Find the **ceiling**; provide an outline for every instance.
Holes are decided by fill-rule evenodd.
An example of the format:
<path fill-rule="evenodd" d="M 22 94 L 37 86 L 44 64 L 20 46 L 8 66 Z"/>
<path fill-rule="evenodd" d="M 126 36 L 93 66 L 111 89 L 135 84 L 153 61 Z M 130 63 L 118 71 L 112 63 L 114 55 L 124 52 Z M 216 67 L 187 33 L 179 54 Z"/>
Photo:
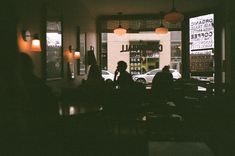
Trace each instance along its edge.
<path fill-rule="evenodd" d="M 117 15 L 118 12 L 122 12 L 124 15 L 131 14 L 156 14 L 160 12 L 160 11 L 165 12 L 167 12 L 171 10 L 172 6 L 172 0 L 80 0 L 88 9 L 91 14 L 95 17 L 103 15 Z M 175 0 L 175 6 L 178 11 L 183 12 L 197 11 L 217 6 L 220 0 Z"/>
<path fill-rule="evenodd" d="M 155 28 L 160 26 L 160 20 L 159 16 L 154 16 L 160 14 L 161 11 L 164 14 L 171 11 L 173 4 L 173 0 L 80 0 L 83 4 L 88 10 L 93 17 L 106 17 L 102 18 L 101 31 L 104 32 L 112 32 L 118 25 L 119 20 L 121 19 L 121 25 L 129 31 L 127 32 L 134 32 L 134 33 L 142 31 L 153 31 Z M 223 0 L 175 0 L 175 6 L 176 10 L 185 13 L 199 11 L 203 11 L 206 9 L 210 9 L 220 5 L 219 4 Z M 168 23 L 163 21 L 163 25 L 170 30 L 179 30 L 181 27 L 181 23 L 174 24 Z M 118 16 L 118 12 L 122 12 L 122 17 Z M 145 20 L 142 20 L 143 15 Z M 135 17 L 135 19 L 132 18 Z"/>

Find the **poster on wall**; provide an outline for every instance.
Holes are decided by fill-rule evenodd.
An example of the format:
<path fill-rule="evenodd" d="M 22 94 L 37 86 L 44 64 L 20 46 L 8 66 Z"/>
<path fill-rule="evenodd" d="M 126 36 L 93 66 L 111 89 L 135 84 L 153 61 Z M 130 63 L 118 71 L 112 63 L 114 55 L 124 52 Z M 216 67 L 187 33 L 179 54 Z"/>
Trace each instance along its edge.
<path fill-rule="evenodd" d="M 208 15 L 204 15 L 195 17 L 189 19 L 189 25 L 190 51 L 190 68 L 191 74 L 195 74 L 201 75 L 199 74 L 206 75 L 210 75 L 213 73 L 214 69 L 214 14 L 206 14 Z"/>

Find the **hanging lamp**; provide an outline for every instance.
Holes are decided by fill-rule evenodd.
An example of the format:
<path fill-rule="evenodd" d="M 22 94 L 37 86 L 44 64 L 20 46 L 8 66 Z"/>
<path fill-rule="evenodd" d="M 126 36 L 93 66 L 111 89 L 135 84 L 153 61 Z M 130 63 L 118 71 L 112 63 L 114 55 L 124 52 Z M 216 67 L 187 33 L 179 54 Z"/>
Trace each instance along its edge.
<path fill-rule="evenodd" d="M 155 29 L 155 33 L 158 34 L 167 34 L 168 32 L 168 28 L 167 28 L 163 25 L 162 16 L 162 14 L 164 13 L 160 12 L 160 19 L 161 17 L 160 22 L 160 27 L 158 27 Z"/>
<path fill-rule="evenodd" d="M 156 28 L 155 31 L 156 34 L 167 34 L 168 32 L 168 28 L 164 27 L 162 23 L 160 26 L 161 27 Z"/>
<path fill-rule="evenodd" d="M 175 7 L 175 3 L 174 0 L 172 0 L 172 7 L 171 11 L 164 16 L 164 20 L 171 23 L 175 23 L 182 22 L 184 19 L 184 15 L 180 12 L 177 11 Z"/>
<path fill-rule="evenodd" d="M 123 14 L 120 12 L 118 13 L 119 17 L 119 25 L 115 30 L 114 28 L 114 32 L 117 36 L 121 36 L 126 34 L 127 30 L 123 28 L 122 28 L 120 20 L 120 16 Z"/>

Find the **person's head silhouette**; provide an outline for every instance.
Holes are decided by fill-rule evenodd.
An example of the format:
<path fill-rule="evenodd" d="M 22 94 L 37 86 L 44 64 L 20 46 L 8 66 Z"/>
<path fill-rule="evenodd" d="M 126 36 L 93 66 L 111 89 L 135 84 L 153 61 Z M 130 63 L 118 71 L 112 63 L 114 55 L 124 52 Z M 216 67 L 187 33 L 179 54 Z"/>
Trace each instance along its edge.
<path fill-rule="evenodd" d="M 126 70 L 127 68 L 127 63 L 123 61 L 119 61 L 117 64 L 118 64 L 117 69 L 119 72 L 122 72 Z"/>
<path fill-rule="evenodd" d="M 169 66 L 167 65 L 165 65 L 162 69 L 163 72 L 169 72 L 170 70 L 169 71 Z"/>

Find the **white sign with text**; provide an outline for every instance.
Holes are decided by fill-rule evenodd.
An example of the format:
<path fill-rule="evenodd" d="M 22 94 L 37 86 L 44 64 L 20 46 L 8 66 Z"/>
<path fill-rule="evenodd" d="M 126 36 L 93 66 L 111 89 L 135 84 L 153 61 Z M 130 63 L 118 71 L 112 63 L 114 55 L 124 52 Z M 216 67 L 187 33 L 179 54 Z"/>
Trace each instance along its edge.
<path fill-rule="evenodd" d="M 190 18 L 189 22 L 190 32 L 190 53 L 192 53 L 192 51 L 197 51 L 209 49 L 214 49 L 214 14 L 210 14 L 206 15 Z"/>

